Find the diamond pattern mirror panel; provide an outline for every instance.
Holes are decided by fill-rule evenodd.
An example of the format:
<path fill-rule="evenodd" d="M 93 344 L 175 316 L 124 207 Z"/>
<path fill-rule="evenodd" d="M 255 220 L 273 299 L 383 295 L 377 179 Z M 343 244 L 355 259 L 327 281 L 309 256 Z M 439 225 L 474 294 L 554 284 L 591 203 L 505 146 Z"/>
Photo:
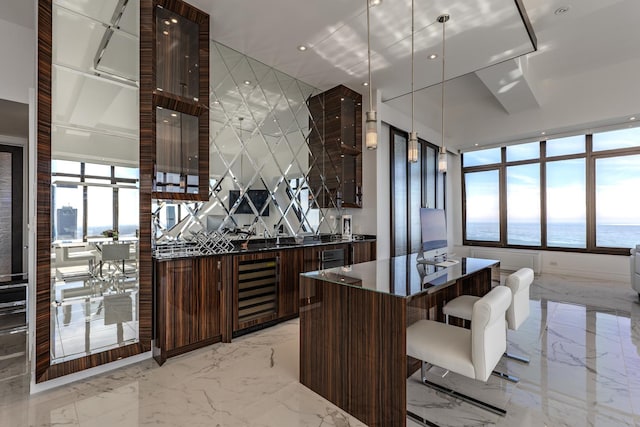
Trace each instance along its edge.
<path fill-rule="evenodd" d="M 336 233 L 338 212 L 336 201 L 317 203 L 317 198 L 322 192 L 322 188 L 309 188 L 309 173 L 312 168 L 322 171 L 330 166 L 323 155 L 309 149 L 309 136 L 313 128 L 323 138 L 322 124 L 315 122 L 309 111 L 308 100 L 320 91 L 292 77 L 216 42 L 211 42 L 210 49 L 211 74 L 210 103 L 210 200 L 205 203 L 157 201 L 153 205 L 154 231 L 157 242 L 187 239 L 201 231 L 224 231 L 230 238 L 251 236 L 274 237 L 278 233 L 288 235 Z"/>

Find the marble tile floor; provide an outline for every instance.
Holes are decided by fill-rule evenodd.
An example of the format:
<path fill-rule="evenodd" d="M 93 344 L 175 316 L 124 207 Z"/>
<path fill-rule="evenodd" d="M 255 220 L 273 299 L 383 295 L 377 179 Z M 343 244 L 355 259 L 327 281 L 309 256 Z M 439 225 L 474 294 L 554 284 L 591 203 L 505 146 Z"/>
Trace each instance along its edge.
<path fill-rule="evenodd" d="M 514 384 L 492 376 L 486 384 L 450 373 L 444 378 L 439 378 L 443 371 L 437 367 L 430 370 L 429 379 L 506 409 L 508 413 L 505 417 L 501 417 L 436 392 L 419 383 L 419 371 L 407 381 L 408 409 L 441 426 L 640 426 L 640 306 L 637 295 L 625 284 L 550 275 L 537 276 L 531 289 L 531 315 L 518 331 L 508 331 L 508 348 L 510 352 L 529 356 L 531 360 L 529 366 L 503 357 L 497 369 L 518 376 L 521 382 Z M 407 425 L 411 427 L 420 425 L 409 420 Z"/>
<path fill-rule="evenodd" d="M 418 373 L 407 381 L 409 409 L 442 426 L 640 426 L 640 306 L 637 295 L 625 284 L 544 275 L 536 278 L 531 291 L 531 316 L 518 332 L 509 331 L 509 348 L 512 352 L 529 355 L 531 362 L 528 366 L 509 360 L 501 360 L 501 368 L 522 378 L 519 384 L 514 384 L 492 377 L 486 385 L 451 373 L 440 379 L 441 370 L 435 367 L 430 373 L 434 381 L 443 382 L 506 408 L 507 417 L 497 416 L 426 388 L 416 380 Z M 174 426 L 363 426 L 360 422 L 298 383 L 298 321 L 295 320 L 240 338 L 229 344 L 218 344 L 170 359 L 161 367 L 149 360 L 34 395 L 28 395 L 28 377 L 24 375 L 0 382 L 0 426 L 135 426 L 151 424 Z M 418 425 L 409 420 L 407 426 Z"/>

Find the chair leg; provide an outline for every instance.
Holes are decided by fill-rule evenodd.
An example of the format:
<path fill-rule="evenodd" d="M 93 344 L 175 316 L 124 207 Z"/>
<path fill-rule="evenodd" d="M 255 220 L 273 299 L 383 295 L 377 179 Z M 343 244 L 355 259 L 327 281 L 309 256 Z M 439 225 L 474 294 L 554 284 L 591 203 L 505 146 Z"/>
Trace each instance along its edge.
<path fill-rule="evenodd" d="M 493 375 L 514 383 L 517 383 L 521 380 L 517 377 L 503 372 L 497 371 L 493 370 L 495 371 L 492 371 L 492 375 Z"/>
<path fill-rule="evenodd" d="M 427 362 L 423 361 L 422 360 L 421 367 L 421 375 L 422 381 L 425 381 L 426 379 L 426 375 L 429 370 L 433 365 Z"/>
<path fill-rule="evenodd" d="M 516 355 L 513 354 L 508 352 L 505 352 L 504 355 L 505 357 L 518 361 L 522 363 L 528 364 L 530 363 L 530 359 L 524 356 Z"/>
<path fill-rule="evenodd" d="M 484 402 L 472 397 L 458 392 L 438 384 L 432 382 L 428 380 L 424 379 L 422 382 L 425 386 L 429 387 L 448 395 L 462 400 L 468 403 L 498 415 L 505 416 L 507 411 L 491 404 Z"/>
<path fill-rule="evenodd" d="M 407 417 L 411 419 L 421 425 L 427 427 L 440 427 L 439 425 L 432 422 L 412 412 L 407 410 Z"/>

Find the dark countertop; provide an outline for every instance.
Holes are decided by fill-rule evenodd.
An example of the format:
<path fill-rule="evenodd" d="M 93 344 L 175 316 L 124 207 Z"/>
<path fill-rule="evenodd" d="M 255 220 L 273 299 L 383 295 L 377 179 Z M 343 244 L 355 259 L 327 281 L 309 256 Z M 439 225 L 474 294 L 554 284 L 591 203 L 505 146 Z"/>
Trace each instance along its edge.
<path fill-rule="evenodd" d="M 500 265 L 498 260 L 481 259 L 468 257 L 449 257 L 457 262 L 447 267 L 431 264 L 425 264 L 418 262 L 417 253 L 367 262 L 344 267 L 339 267 L 303 273 L 301 275 L 307 278 L 360 288 L 370 291 L 387 294 L 398 297 L 409 298 L 426 293 L 430 293 L 454 283 L 459 279 L 475 273 L 483 269 Z"/>
<path fill-rule="evenodd" d="M 309 236 L 315 239 L 308 239 L 300 243 L 296 243 L 294 237 L 280 237 L 280 244 L 276 244 L 276 238 L 271 238 L 267 239 L 257 238 L 246 240 L 236 240 L 231 242 L 234 244 L 234 249 L 226 252 L 215 254 L 202 254 L 197 251 L 196 247 L 187 243 L 175 245 L 175 251 L 167 251 L 161 255 L 154 255 L 154 259 L 160 261 L 183 258 L 193 258 L 205 256 L 228 255 L 232 255 L 247 254 L 268 251 L 275 251 L 340 244 L 366 242 L 371 242 L 376 240 L 376 236 L 370 235 L 359 235 L 351 240 L 341 240 L 338 235 L 322 235 L 318 236 Z M 243 242 L 248 242 L 246 250 L 241 247 Z"/>

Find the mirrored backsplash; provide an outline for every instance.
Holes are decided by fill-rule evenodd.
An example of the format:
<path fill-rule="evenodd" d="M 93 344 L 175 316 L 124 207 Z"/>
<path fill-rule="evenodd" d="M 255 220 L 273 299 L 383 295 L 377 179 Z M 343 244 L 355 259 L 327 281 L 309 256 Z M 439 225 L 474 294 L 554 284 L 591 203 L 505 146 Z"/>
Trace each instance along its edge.
<path fill-rule="evenodd" d="M 309 110 L 308 99 L 320 93 L 318 89 L 216 42 L 210 43 L 210 177 L 209 188 L 210 198 L 208 202 L 184 202 L 154 199 L 152 207 L 155 242 L 190 241 L 197 233 L 218 231 L 231 239 L 246 239 L 252 237 L 298 236 L 304 234 L 334 234 L 338 232 L 340 210 L 335 199 L 318 204 L 317 197 L 328 193 L 327 188 L 310 188 L 309 173 L 312 167 L 324 177 L 326 157 L 309 149 L 309 139 L 312 128 L 323 137 L 322 124 L 314 122 Z"/>

